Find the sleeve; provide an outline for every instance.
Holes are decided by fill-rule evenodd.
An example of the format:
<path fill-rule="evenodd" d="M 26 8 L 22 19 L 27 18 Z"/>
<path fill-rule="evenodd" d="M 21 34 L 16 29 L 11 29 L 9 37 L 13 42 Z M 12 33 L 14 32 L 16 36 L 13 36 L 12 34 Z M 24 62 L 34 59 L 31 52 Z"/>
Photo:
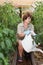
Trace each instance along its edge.
<path fill-rule="evenodd" d="M 17 34 L 21 33 L 22 31 L 21 30 L 21 26 L 19 24 L 17 27 Z"/>
<path fill-rule="evenodd" d="M 34 31 L 34 25 L 32 23 L 31 28 L 31 30 Z"/>
<path fill-rule="evenodd" d="M 36 34 L 34 31 L 34 25 L 32 23 L 31 33 L 34 37 Z"/>

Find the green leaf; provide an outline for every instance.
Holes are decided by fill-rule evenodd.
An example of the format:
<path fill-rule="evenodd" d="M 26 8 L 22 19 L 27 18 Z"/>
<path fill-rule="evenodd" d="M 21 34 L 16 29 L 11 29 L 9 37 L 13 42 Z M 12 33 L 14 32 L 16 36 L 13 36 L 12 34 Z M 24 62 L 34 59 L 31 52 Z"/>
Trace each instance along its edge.
<path fill-rule="evenodd" d="M 9 65 L 8 60 L 7 58 L 4 58 L 4 65 Z"/>
<path fill-rule="evenodd" d="M 3 40 L 0 44 L 1 48 L 4 49 L 5 49 L 5 44 Z"/>
<path fill-rule="evenodd" d="M 0 52 L 0 59 L 4 60 L 4 56 L 3 53 Z"/>
<path fill-rule="evenodd" d="M 9 31 L 9 29 L 8 28 L 4 28 L 2 32 L 6 35 L 8 35 Z"/>
<path fill-rule="evenodd" d="M 3 37 L 2 33 L 0 33 L 0 37 Z"/>
<path fill-rule="evenodd" d="M 5 42 L 7 49 L 11 49 L 12 45 L 12 43 L 10 39 L 8 37 L 7 39 L 6 37 Z"/>

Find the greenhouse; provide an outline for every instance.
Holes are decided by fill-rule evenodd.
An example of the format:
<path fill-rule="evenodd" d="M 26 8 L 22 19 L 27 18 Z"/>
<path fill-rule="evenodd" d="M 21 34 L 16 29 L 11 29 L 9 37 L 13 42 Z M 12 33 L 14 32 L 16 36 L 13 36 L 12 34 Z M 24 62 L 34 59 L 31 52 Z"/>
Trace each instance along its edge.
<path fill-rule="evenodd" d="M 0 65 L 43 65 L 43 0 L 26 0 L 28 1 L 24 0 L 0 0 Z M 19 42 L 21 43 L 22 41 L 22 44 L 19 45 Z M 21 59 L 20 55 L 21 53 L 22 57 Z M 19 39 L 21 41 L 18 42 Z M 30 44 L 31 45 L 28 44 L 29 42 Z M 20 61 L 18 61 L 19 58 Z M 23 53 L 22 51 L 23 48 Z"/>

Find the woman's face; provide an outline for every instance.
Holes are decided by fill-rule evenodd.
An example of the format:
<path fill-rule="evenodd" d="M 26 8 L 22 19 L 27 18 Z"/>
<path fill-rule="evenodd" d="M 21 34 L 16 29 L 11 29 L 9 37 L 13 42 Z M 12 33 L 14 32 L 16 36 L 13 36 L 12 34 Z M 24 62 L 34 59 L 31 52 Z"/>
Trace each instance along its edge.
<path fill-rule="evenodd" d="M 31 18 L 29 16 L 25 21 L 26 24 L 29 24 L 31 22 Z"/>
<path fill-rule="evenodd" d="M 27 25 L 31 22 L 31 18 L 29 16 L 24 22 L 24 26 L 29 26 Z"/>

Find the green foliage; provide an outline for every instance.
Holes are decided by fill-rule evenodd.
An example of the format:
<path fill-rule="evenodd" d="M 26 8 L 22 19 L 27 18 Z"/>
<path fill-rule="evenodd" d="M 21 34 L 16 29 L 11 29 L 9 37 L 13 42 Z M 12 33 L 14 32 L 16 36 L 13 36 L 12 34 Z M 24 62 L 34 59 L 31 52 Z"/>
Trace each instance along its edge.
<path fill-rule="evenodd" d="M 8 63 L 8 58 L 5 58 L 3 54 L 4 53 L 0 53 L 0 65 L 4 65 L 2 64 L 6 65 L 10 65 Z"/>
<path fill-rule="evenodd" d="M 35 28 L 35 31 L 38 35 L 36 38 L 37 43 L 39 40 L 42 44 L 43 42 L 43 6 L 43 2 L 36 3 L 39 4 L 35 6 L 37 6 L 34 13 L 33 14 L 34 19 L 33 23 Z M 38 33 L 42 33 L 42 34 L 40 34 Z"/>
<path fill-rule="evenodd" d="M 14 7 L 10 4 L 7 4 L 7 2 L 4 6 L 0 6 L 0 23 L 1 21 L 3 25 L 4 23 L 3 27 L 5 27 L 12 28 L 13 26 L 16 27 L 17 26 L 17 22 L 21 21 L 20 20 L 20 18 L 17 14 Z"/>
<path fill-rule="evenodd" d="M 0 7 L 0 65 L 9 65 L 8 61 L 9 63 L 9 59 L 8 58 L 10 53 L 15 51 L 16 47 L 16 34 L 17 30 L 16 32 L 17 28 L 17 25 L 20 20 L 21 22 L 21 20 L 16 11 L 15 12 L 15 8 L 10 4 L 5 3 L 5 5 L 1 6 Z"/>

